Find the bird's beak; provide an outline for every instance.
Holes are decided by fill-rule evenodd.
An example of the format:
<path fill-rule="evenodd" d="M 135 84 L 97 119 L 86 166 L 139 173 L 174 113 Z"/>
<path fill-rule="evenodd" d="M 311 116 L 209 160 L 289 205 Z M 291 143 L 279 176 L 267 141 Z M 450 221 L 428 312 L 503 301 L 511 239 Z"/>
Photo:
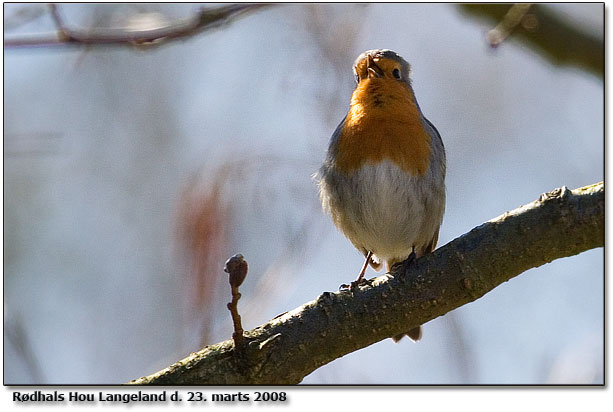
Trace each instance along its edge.
<path fill-rule="evenodd" d="M 376 64 L 371 56 L 369 56 L 368 55 L 366 65 L 367 63 L 367 68 L 368 78 L 378 78 L 383 77 L 384 73 L 382 69 Z"/>

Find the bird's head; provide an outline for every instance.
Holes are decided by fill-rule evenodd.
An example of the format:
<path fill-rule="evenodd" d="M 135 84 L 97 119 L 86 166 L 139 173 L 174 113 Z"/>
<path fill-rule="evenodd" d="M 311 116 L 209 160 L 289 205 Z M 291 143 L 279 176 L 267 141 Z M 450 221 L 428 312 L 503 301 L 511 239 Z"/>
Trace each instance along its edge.
<path fill-rule="evenodd" d="M 357 84 L 366 79 L 387 79 L 409 83 L 410 65 L 402 57 L 392 50 L 383 49 L 367 50 L 359 55 L 354 64 L 353 69 Z"/>

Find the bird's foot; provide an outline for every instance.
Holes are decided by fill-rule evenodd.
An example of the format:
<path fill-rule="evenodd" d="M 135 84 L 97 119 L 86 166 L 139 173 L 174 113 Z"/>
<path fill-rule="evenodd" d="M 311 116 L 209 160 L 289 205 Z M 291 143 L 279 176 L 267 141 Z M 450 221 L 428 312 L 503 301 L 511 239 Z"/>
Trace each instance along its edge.
<path fill-rule="evenodd" d="M 339 291 L 350 290 L 354 290 L 358 288 L 358 286 L 363 284 L 368 283 L 368 280 L 364 278 L 361 278 L 354 281 L 349 284 L 341 284 L 339 287 Z"/>

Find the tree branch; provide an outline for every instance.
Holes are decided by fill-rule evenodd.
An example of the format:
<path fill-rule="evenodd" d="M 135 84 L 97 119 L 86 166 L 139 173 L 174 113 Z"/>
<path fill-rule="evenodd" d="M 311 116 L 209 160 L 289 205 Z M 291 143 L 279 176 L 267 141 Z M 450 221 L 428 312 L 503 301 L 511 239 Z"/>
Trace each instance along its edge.
<path fill-rule="evenodd" d="M 551 63 L 557 65 L 570 65 L 579 67 L 603 78 L 604 72 L 604 40 L 579 29 L 558 17 L 543 5 L 535 4 L 530 6 L 529 12 L 522 17 L 522 21 L 513 27 L 513 36 L 517 36 L 522 41 L 540 54 Z M 513 6 L 509 4 L 492 4 L 478 3 L 457 5 L 464 13 L 495 22 L 501 22 Z M 493 47 L 499 46 L 498 40 L 489 33 L 489 38 Z"/>
<path fill-rule="evenodd" d="M 198 14 L 187 20 L 172 23 L 164 27 L 147 30 L 109 29 L 90 32 L 78 29 L 71 29 L 66 26 L 59 12 L 57 5 L 50 4 L 51 16 L 57 28 L 57 33 L 39 34 L 33 36 L 5 37 L 4 42 L 4 47 L 58 46 L 62 45 L 85 46 L 83 45 L 146 46 L 165 44 L 171 41 L 195 35 L 204 31 L 216 28 L 229 23 L 243 15 L 261 8 L 270 6 L 270 4 L 234 4 L 200 9 Z"/>
<path fill-rule="evenodd" d="M 235 352 L 232 339 L 208 346 L 160 372 L 129 382 L 133 384 L 295 384 L 316 369 L 344 355 L 432 320 L 454 309 L 477 299 L 504 282 L 531 268 L 594 248 L 604 246 L 604 187 L 603 182 L 571 191 L 564 187 L 542 195 L 534 202 L 504 214 L 477 227 L 435 251 L 417 260 L 406 274 L 398 273 L 398 267 L 391 273 L 370 280 L 353 291 L 325 292 L 315 300 L 273 319 L 268 323 L 246 332 L 242 351 Z"/>

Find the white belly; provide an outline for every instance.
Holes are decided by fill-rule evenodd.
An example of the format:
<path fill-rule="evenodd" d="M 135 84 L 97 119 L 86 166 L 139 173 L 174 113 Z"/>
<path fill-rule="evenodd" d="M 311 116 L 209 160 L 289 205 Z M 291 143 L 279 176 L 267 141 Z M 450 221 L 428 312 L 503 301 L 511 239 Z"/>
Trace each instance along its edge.
<path fill-rule="evenodd" d="M 403 171 L 391 161 L 386 161 L 376 165 L 364 165 L 350 177 L 337 173 L 333 178 L 322 181 L 322 197 L 325 207 L 329 210 L 336 225 L 352 242 L 361 251 L 372 251 L 380 261 L 395 260 L 403 260 L 408 257 L 414 247 L 419 248 L 429 243 L 441 224 L 445 200 L 444 181 L 439 183 L 428 173 L 424 176 L 413 176 Z"/>

